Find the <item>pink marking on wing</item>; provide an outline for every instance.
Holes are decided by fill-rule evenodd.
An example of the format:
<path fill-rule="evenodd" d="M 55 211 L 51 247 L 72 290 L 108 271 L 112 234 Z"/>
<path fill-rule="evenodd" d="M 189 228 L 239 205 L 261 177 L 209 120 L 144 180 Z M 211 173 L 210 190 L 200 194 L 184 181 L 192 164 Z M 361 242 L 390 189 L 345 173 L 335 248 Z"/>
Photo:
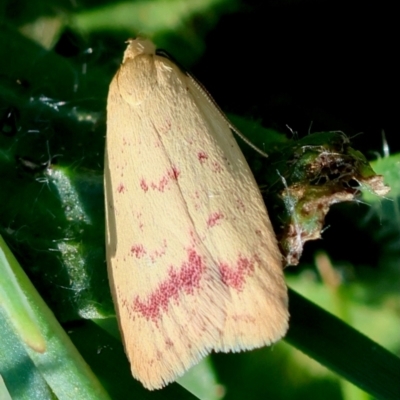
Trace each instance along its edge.
<path fill-rule="evenodd" d="M 144 192 L 147 192 L 149 188 L 148 185 L 144 179 L 142 179 L 140 183 L 140 186 Z"/>
<path fill-rule="evenodd" d="M 203 164 L 204 164 L 208 158 L 208 156 L 205 152 L 201 151 L 198 154 L 198 159 L 202 165 Z"/>
<path fill-rule="evenodd" d="M 149 254 L 149 256 L 153 263 L 157 258 L 161 258 L 164 254 L 165 255 L 167 247 L 167 241 L 164 239 L 160 250 L 156 250 Z"/>
<path fill-rule="evenodd" d="M 170 170 L 168 170 L 164 176 L 160 179 L 158 183 L 152 181 L 150 185 L 151 189 L 163 192 L 168 185 L 171 180 L 177 180 L 180 174 L 180 172 L 177 167 L 173 166 Z"/>
<path fill-rule="evenodd" d="M 117 189 L 118 193 L 123 193 L 125 191 L 125 187 L 123 183 L 120 183 Z"/>
<path fill-rule="evenodd" d="M 209 217 L 207 221 L 207 225 L 209 228 L 214 226 L 219 223 L 220 220 L 224 218 L 223 214 L 219 212 L 213 212 Z"/>
<path fill-rule="evenodd" d="M 169 171 L 168 172 L 168 176 L 172 179 L 177 180 L 180 174 L 180 172 L 176 166 L 172 166 L 171 170 Z"/>
<path fill-rule="evenodd" d="M 219 269 L 223 283 L 230 287 L 239 291 L 243 290 L 244 285 L 246 280 L 246 277 L 251 276 L 254 272 L 255 268 L 254 264 L 254 260 L 239 256 L 235 266 L 231 266 L 226 263 L 219 263 Z"/>
<path fill-rule="evenodd" d="M 168 308 L 171 301 L 175 301 L 178 306 L 182 295 L 194 295 L 195 291 L 200 288 L 200 282 L 205 270 L 205 266 L 204 261 L 200 255 L 193 249 L 188 249 L 187 260 L 183 261 L 179 267 L 170 266 L 167 274 L 167 278 L 159 284 L 157 288 L 149 295 L 145 299 L 141 299 L 137 295 L 133 300 L 132 309 L 137 313 L 148 320 L 155 322 L 162 318 L 162 314 L 168 312 Z"/>
<path fill-rule="evenodd" d="M 134 209 L 132 212 L 134 217 L 137 221 L 137 226 L 142 232 L 143 230 L 144 225 L 143 220 L 143 216 L 141 212 L 136 212 Z"/>
<path fill-rule="evenodd" d="M 157 183 L 152 182 L 150 186 L 153 190 L 157 190 L 161 192 L 163 192 L 168 183 L 169 179 L 165 176 L 156 184 Z"/>
<path fill-rule="evenodd" d="M 245 212 L 245 205 L 241 199 L 237 199 L 236 201 L 237 205 L 237 209 L 243 211 L 241 212 Z"/>
<path fill-rule="evenodd" d="M 197 246 L 199 243 L 199 238 L 198 233 L 193 231 L 194 230 L 190 230 L 189 233 L 190 239 L 191 237 L 191 242 L 193 246 Z"/>
<path fill-rule="evenodd" d="M 143 257 L 146 253 L 146 251 L 143 246 L 142 244 L 135 244 L 134 246 L 133 244 L 130 250 L 130 251 L 135 257 L 139 259 Z"/>
<path fill-rule="evenodd" d="M 200 198 L 200 193 L 197 191 L 196 191 L 192 193 L 194 194 L 189 194 L 191 202 L 192 203 L 195 210 L 199 210 L 201 208 L 202 204 L 199 200 Z"/>
<path fill-rule="evenodd" d="M 221 165 L 217 162 L 213 162 L 212 164 L 212 168 L 213 172 L 219 173 L 223 171 L 223 169 Z"/>

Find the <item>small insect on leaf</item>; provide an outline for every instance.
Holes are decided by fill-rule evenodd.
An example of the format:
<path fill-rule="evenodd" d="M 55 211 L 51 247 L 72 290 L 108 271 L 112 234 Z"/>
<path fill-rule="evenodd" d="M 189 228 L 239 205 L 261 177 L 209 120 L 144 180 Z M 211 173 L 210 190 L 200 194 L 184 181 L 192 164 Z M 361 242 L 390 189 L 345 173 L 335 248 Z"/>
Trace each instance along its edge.
<path fill-rule="evenodd" d="M 199 83 L 181 69 L 162 52 L 158 53 L 150 40 L 130 40 L 121 66 L 110 85 L 107 107 L 107 138 L 105 160 L 106 240 L 109 279 L 126 352 L 131 364 L 132 373 L 147 389 L 158 389 L 173 381 L 210 352 L 235 352 L 272 344 L 284 335 L 288 326 L 287 291 L 283 276 L 281 257 L 267 212 L 253 175 L 232 134 L 229 122 Z"/>

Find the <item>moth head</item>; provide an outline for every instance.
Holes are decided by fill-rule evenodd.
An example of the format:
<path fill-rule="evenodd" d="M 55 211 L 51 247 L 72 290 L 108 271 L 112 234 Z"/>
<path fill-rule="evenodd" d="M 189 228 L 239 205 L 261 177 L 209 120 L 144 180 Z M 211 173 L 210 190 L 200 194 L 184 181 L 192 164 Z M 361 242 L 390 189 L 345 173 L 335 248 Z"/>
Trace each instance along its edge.
<path fill-rule="evenodd" d="M 131 39 L 127 40 L 128 46 L 124 53 L 123 62 L 124 64 L 126 60 L 135 58 L 137 56 L 143 54 L 155 54 L 156 50 L 155 46 L 150 40 L 141 38 L 137 38 L 135 39 Z"/>

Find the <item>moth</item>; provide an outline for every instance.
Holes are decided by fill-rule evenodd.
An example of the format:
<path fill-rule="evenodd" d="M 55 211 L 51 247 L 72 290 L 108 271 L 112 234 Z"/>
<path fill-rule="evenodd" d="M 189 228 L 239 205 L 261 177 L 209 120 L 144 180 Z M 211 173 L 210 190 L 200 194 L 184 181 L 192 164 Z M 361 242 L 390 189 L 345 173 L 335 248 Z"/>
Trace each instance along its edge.
<path fill-rule="evenodd" d="M 107 132 L 105 160 L 106 247 L 109 279 L 125 350 L 130 361 L 133 376 L 149 389 L 158 389 L 173 381 L 210 352 L 236 352 L 269 345 L 282 337 L 288 328 L 288 299 L 279 249 L 263 200 L 252 173 L 232 134 L 231 125 L 202 86 L 163 52 L 158 52 L 151 41 L 139 38 L 128 42 L 122 64 L 110 85 L 107 103 Z"/>

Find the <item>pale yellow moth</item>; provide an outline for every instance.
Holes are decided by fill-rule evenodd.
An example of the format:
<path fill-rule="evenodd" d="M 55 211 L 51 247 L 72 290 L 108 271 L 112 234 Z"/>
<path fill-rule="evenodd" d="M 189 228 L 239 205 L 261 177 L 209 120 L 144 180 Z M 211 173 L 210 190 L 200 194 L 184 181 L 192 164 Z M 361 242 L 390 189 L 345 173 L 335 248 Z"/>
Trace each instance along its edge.
<path fill-rule="evenodd" d="M 210 352 L 235 352 L 268 345 L 278 340 L 285 334 L 288 324 L 287 291 L 283 276 L 281 257 L 266 209 L 253 175 L 232 134 L 229 123 L 209 96 L 191 76 L 184 72 L 163 53 L 157 52 L 153 43 L 147 39 L 130 40 L 120 68 L 110 85 L 107 107 L 107 134 L 105 164 L 106 240 L 109 278 L 125 349 L 131 364 L 132 373 L 147 389 L 158 389 L 173 381 Z"/>

